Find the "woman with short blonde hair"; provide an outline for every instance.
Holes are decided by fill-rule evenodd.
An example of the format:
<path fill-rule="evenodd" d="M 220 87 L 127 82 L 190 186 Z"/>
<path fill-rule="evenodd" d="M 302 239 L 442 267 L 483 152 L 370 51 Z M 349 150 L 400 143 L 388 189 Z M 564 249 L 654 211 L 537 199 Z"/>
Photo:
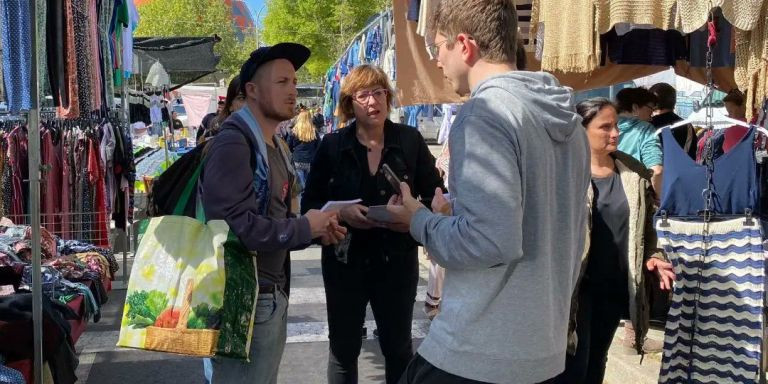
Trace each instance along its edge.
<path fill-rule="evenodd" d="M 324 137 L 313 162 L 302 201 L 302 211 L 323 207 L 328 201 L 361 199 L 360 203 L 341 209 L 339 219 L 350 231 L 342 247 L 324 246 L 322 253 L 322 269 L 327 302 L 330 348 L 328 379 L 329 384 L 358 383 L 357 369 L 362 340 L 360 335 L 369 301 L 377 324 L 378 338 L 385 360 L 386 384 L 396 383 L 413 355 L 411 329 L 418 276 L 417 244 L 410 235 L 408 226 L 387 224 L 387 214 L 381 209 L 396 192 L 383 173 L 386 165 L 399 180 L 409 184 L 416 195 L 430 200 L 442 182 L 435 165 L 435 160 L 417 129 L 390 121 L 388 117 L 393 100 L 393 92 L 386 75 L 380 68 L 363 64 L 353 69 L 342 83 L 339 110 L 342 119 L 350 122 L 346 127 Z M 378 212 L 368 208 L 378 206 Z"/>

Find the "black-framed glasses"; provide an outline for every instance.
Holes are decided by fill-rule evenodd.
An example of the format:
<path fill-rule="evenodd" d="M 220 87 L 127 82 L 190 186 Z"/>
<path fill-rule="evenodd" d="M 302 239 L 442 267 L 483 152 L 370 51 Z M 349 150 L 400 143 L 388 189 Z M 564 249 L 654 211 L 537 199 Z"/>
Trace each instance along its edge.
<path fill-rule="evenodd" d="M 362 104 L 366 103 L 372 95 L 376 100 L 381 100 L 387 95 L 388 91 L 384 88 L 380 88 L 372 91 L 362 91 L 358 92 L 353 95 L 354 100 Z"/>

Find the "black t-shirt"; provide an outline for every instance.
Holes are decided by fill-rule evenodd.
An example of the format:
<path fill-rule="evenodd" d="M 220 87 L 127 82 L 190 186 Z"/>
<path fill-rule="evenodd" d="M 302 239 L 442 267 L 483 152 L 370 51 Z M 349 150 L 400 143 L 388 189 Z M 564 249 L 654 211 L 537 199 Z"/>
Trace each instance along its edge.
<path fill-rule="evenodd" d="M 678 144 L 685 150 L 692 159 L 696 160 L 697 140 L 694 129 L 690 124 L 687 124 L 682 126 L 674 128 L 672 131 L 673 136 Z M 684 119 L 673 112 L 666 112 L 652 117 L 651 122 L 654 127 L 659 128 L 666 127 Z M 659 135 L 660 142 L 662 142 L 662 136 Z"/>
<path fill-rule="evenodd" d="M 592 209 L 592 225 L 589 255 L 585 278 L 592 287 L 604 288 L 607 293 L 613 293 L 621 297 L 628 297 L 628 269 L 629 229 L 629 208 L 627 199 L 618 173 L 614 172 L 611 176 L 604 178 L 592 178 L 593 189 L 595 194 L 595 203 Z"/>

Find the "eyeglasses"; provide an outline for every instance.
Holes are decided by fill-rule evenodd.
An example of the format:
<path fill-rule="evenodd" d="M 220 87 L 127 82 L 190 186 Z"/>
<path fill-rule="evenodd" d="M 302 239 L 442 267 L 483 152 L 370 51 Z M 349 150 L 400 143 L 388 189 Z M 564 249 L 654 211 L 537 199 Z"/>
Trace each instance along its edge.
<path fill-rule="evenodd" d="M 448 40 L 450 39 L 446 39 L 438 43 L 435 43 L 427 45 L 426 47 L 429 53 L 432 58 L 437 58 L 437 57 L 439 53 L 439 47 L 444 44 L 450 41 Z"/>
<path fill-rule="evenodd" d="M 372 95 L 375 100 L 382 100 L 386 96 L 388 92 L 386 89 L 381 88 L 371 91 L 364 91 L 358 92 L 353 96 L 354 100 L 359 103 L 363 104 L 367 102 Z"/>
<path fill-rule="evenodd" d="M 646 104 L 645 106 L 648 108 L 652 110 L 652 111 L 657 109 L 656 105 L 652 104 Z"/>

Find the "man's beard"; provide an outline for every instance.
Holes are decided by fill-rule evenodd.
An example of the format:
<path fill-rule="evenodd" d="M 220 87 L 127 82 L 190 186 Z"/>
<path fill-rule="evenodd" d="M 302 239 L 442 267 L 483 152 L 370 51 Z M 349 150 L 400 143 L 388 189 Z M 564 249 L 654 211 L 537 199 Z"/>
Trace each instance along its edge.
<path fill-rule="evenodd" d="M 260 101 L 260 106 L 262 110 L 264 117 L 272 120 L 281 122 L 287 120 L 289 120 L 294 117 L 292 111 L 286 112 L 279 111 L 275 108 L 269 103 L 265 101 Z"/>

